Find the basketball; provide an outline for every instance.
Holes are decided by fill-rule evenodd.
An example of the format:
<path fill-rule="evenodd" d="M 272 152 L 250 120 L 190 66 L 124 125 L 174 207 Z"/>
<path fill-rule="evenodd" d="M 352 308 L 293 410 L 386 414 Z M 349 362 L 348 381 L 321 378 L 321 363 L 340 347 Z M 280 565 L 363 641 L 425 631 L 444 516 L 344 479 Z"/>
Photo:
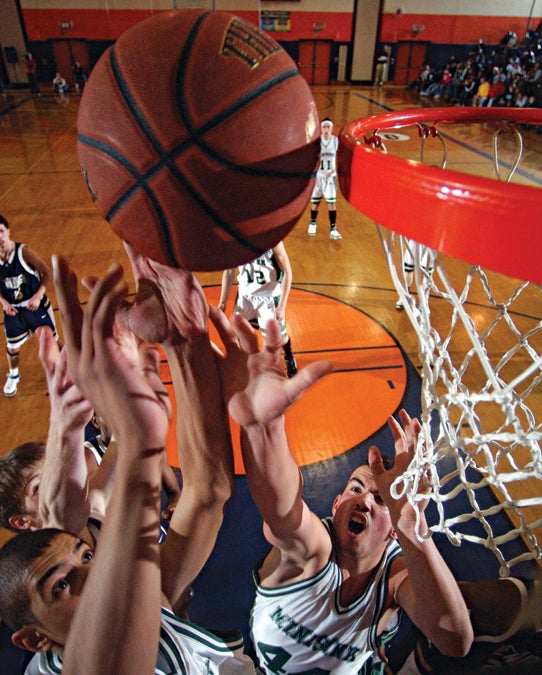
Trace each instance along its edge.
<path fill-rule="evenodd" d="M 319 120 L 310 88 L 280 44 L 251 24 L 226 12 L 185 9 L 159 13 L 129 29 L 102 55 L 92 71 L 82 96 L 77 119 L 79 164 L 96 207 L 117 234 L 139 252 L 162 263 L 195 271 L 223 270 L 250 261 L 282 240 L 296 223 L 308 202 L 319 155 Z"/>

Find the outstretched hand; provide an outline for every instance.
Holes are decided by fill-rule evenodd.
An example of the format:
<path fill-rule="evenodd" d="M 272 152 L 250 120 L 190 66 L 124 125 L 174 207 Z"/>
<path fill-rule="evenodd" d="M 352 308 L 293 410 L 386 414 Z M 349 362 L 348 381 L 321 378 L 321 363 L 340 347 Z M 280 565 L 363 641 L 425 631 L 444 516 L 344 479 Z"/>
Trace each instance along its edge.
<path fill-rule="evenodd" d="M 66 350 L 60 349 L 50 327 L 43 327 L 39 332 L 39 356 L 45 372 L 50 402 L 51 417 L 60 421 L 65 428 L 69 429 L 77 427 L 83 428 L 92 418 L 93 409 L 71 378 L 68 372 Z"/>
<path fill-rule="evenodd" d="M 102 416 L 117 439 L 124 433 L 134 434 L 135 429 L 140 439 L 148 447 L 163 447 L 167 433 L 169 413 L 169 400 L 159 376 L 159 359 L 157 350 L 144 343 L 140 345 L 139 368 L 128 360 L 116 340 L 114 326 L 116 313 L 127 292 L 127 286 L 122 280 L 122 269 L 117 265 L 112 266 L 101 280 L 96 282 L 90 296 L 86 313 L 82 311 L 77 292 L 77 278 L 64 259 L 53 257 L 53 276 L 63 325 L 69 373 L 78 388 Z"/>
<path fill-rule="evenodd" d="M 421 427 L 419 420 L 411 418 L 403 408 L 399 413 L 401 424 L 391 416 L 387 421 L 394 440 L 395 456 L 393 467 L 387 470 L 385 469 L 381 454 L 376 446 L 370 446 L 369 451 L 369 463 L 379 493 L 393 515 L 394 512 L 397 516 L 412 510 L 405 497 L 395 500 L 390 493 L 391 484 L 407 470 L 414 456 Z"/>
<path fill-rule="evenodd" d="M 164 265 L 148 258 L 137 252 L 129 245 L 125 243 L 125 248 L 130 260 L 137 287 L 136 297 L 133 303 L 123 302 L 119 309 L 119 320 L 136 335 L 149 343 L 174 344 L 201 335 L 207 335 L 208 304 L 202 289 L 194 274 L 189 271 Z"/>
<path fill-rule="evenodd" d="M 285 377 L 281 361 L 281 334 L 278 322 L 273 320 L 268 323 L 263 348 L 259 349 L 257 335 L 246 320 L 238 315 L 234 315 L 230 322 L 219 308 L 211 307 L 209 315 L 224 345 L 225 353 L 217 352 L 223 392 L 228 409 L 233 419 L 241 426 L 247 427 L 256 424 L 266 424 L 281 416 L 292 403 L 301 397 L 305 390 L 330 372 L 332 365 L 327 361 L 316 362 L 302 369 L 291 380 Z"/>

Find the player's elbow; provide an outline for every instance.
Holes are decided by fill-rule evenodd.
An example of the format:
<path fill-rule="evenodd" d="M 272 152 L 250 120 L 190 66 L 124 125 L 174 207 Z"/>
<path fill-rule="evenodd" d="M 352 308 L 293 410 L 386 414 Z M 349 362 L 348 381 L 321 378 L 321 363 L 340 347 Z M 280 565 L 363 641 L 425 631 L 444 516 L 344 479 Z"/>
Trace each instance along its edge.
<path fill-rule="evenodd" d="M 218 508 L 222 508 L 230 498 L 232 496 L 234 487 L 233 478 L 223 477 L 223 479 L 214 481 L 203 488 L 198 489 L 197 496 L 203 508 L 207 510 Z"/>
<path fill-rule="evenodd" d="M 439 641 L 438 646 L 435 641 L 435 645 L 443 655 L 450 657 L 459 658 L 465 657 L 468 653 L 472 645 L 474 636 L 471 624 L 470 623 L 461 630 L 451 631 L 447 632 Z"/>

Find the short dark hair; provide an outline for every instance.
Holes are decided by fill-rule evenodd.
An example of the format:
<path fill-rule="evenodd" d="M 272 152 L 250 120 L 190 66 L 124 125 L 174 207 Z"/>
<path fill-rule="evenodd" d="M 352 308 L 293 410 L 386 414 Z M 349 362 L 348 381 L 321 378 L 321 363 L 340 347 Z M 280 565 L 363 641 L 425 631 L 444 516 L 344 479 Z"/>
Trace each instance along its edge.
<path fill-rule="evenodd" d="M 0 224 L 5 226 L 8 230 L 9 228 L 9 224 L 7 220 L 4 216 L 0 215 Z"/>
<path fill-rule="evenodd" d="M 0 458 L 0 526 L 13 531 L 18 531 L 17 528 L 12 527 L 9 521 L 12 516 L 21 514 L 23 502 L 21 498 L 24 490 L 24 483 L 23 470 L 35 465 L 45 457 L 45 444 L 38 442 L 28 442 L 18 446 Z"/>
<path fill-rule="evenodd" d="M 39 624 L 30 608 L 31 600 L 26 583 L 27 570 L 30 565 L 63 531 L 51 528 L 34 531 L 24 531 L 7 541 L 0 550 L 0 615 L 2 619 L 12 630 L 16 631 L 26 625 Z"/>

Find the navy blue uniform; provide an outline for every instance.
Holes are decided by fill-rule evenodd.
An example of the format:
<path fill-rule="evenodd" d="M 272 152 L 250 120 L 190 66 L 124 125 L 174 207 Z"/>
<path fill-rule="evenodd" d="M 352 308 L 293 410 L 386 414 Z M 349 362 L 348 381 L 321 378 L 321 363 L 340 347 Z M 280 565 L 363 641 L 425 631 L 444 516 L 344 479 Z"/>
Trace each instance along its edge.
<path fill-rule="evenodd" d="M 25 261 L 23 253 L 25 245 L 20 243 L 14 243 L 13 250 L 7 261 L 0 261 L 0 291 L 3 297 L 12 305 L 17 308 L 17 315 L 11 316 L 4 312 L 4 326 L 8 348 L 17 349 L 41 326 L 50 326 L 56 339 L 57 333 L 51 305 L 49 300 L 45 294 L 37 310 L 28 310 L 27 305 L 28 301 L 38 290 L 41 285 L 41 275 Z"/>

